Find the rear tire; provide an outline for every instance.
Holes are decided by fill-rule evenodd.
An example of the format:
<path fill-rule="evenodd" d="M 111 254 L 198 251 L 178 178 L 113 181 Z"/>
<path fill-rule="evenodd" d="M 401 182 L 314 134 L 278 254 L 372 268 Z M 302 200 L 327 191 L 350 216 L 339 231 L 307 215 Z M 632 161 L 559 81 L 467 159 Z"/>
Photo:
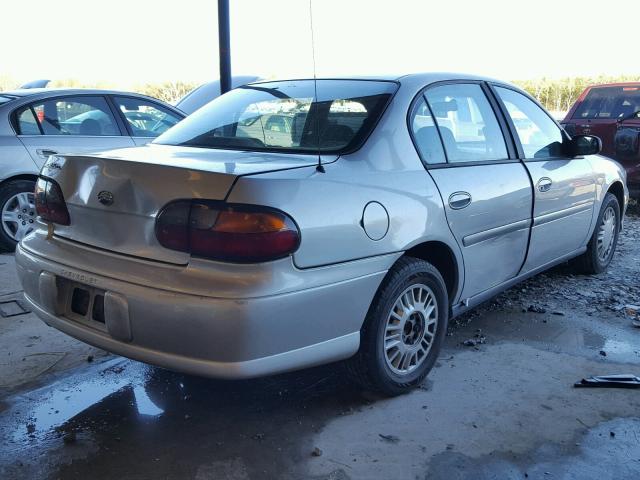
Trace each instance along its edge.
<path fill-rule="evenodd" d="M 0 186 L 0 249 L 7 251 L 14 251 L 18 241 L 31 231 L 35 225 L 36 216 L 34 201 L 34 196 L 35 182 L 31 180 L 10 180 Z"/>
<path fill-rule="evenodd" d="M 611 193 L 607 193 L 605 197 L 599 213 L 594 231 L 588 244 L 587 251 L 575 259 L 574 264 L 576 268 L 580 273 L 589 274 L 598 274 L 604 272 L 610 264 L 616 249 L 620 228 L 620 206 L 616 196 Z"/>
<path fill-rule="evenodd" d="M 390 270 L 376 293 L 362 328 L 360 348 L 357 354 L 346 363 L 353 378 L 364 387 L 391 396 L 405 393 L 421 383 L 432 368 L 438 356 L 446 334 L 449 312 L 449 302 L 446 286 L 442 277 L 436 268 L 426 261 L 411 257 L 401 257 Z"/>

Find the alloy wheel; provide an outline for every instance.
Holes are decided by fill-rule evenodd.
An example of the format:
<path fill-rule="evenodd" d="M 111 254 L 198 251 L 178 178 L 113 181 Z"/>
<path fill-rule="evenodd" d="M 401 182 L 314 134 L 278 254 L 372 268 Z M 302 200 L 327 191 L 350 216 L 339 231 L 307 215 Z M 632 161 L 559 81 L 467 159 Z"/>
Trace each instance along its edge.
<path fill-rule="evenodd" d="M 399 375 L 406 375 L 412 372 L 424 362 L 434 342 L 438 320 L 438 310 L 435 295 L 429 287 L 423 284 L 414 284 L 405 289 L 399 296 L 390 311 L 386 322 L 384 338 L 384 351 L 386 363 L 392 372 Z"/>
<path fill-rule="evenodd" d="M 35 197 L 33 193 L 27 192 L 21 192 L 10 197 L 3 207 L 2 212 L 2 227 L 7 235 L 18 243 L 29 233 L 34 230 L 34 226 L 37 215 L 35 205 Z"/>
<path fill-rule="evenodd" d="M 616 219 L 616 214 L 614 209 L 612 206 L 608 206 L 603 214 L 601 222 L 598 228 L 597 243 L 597 253 L 599 261 L 603 263 L 607 262 L 613 250 L 617 224 Z"/>

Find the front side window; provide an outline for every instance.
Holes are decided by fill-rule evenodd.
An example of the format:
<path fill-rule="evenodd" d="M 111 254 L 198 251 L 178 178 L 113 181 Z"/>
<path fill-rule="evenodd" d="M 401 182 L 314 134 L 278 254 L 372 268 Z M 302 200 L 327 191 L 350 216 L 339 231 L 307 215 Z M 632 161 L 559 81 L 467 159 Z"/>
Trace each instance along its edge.
<path fill-rule="evenodd" d="M 524 152 L 525 159 L 542 159 L 563 156 L 563 138 L 561 130 L 545 111 L 524 95 L 508 88 L 496 87 L 496 92 L 503 102 L 514 125 Z"/>
<path fill-rule="evenodd" d="M 146 100 L 132 97 L 123 97 L 115 96 L 114 101 L 123 114 L 131 130 L 134 137 L 148 137 L 155 138 L 178 123 L 182 118 L 169 110 Z"/>
<path fill-rule="evenodd" d="M 426 89 L 425 96 L 436 118 L 449 163 L 498 160 L 507 159 L 508 155 L 504 138 L 493 110 L 480 85 L 476 84 L 449 84 Z"/>
<path fill-rule="evenodd" d="M 617 119 L 631 116 L 635 113 L 640 111 L 640 86 L 612 86 L 610 87 L 598 87 L 592 88 L 581 103 L 577 107 L 572 117 L 574 119 Z"/>
<path fill-rule="evenodd" d="M 217 98 L 156 139 L 154 143 L 209 148 L 243 149 L 257 151 L 270 150 L 306 153 L 329 152 L 339 153 L 353 148 L 360 144 L 372 129 L 397 87 L 394 82 L 345 80 L 318 80 L 316 85 L 312 79 L 295 81 L 273 82 L 245 85 Z"/>
<path fill-rule="evenodd" d="M 104 97 L 97 97 L 84 96 L 80 97 L 66 97 L 62 99 L 54 99 L 32 104 L 19 110 L 16 114 L 18 121 L 18 130 L 20 134 L 37 134 L 41 132 L 45 135 L 109 136 L 120 135 L 116 123 Z M 33 118 L 33 113 L 40 128 L 37 132 L 28 124 Z"/>
<path fill-rule="evenodd" d="M 410 117 L 410 123 L 415 143 L 421 158 L 426 164 L 438 164 L 446 162 L 444 151 L 438 131 L 424 98 L 420 98 L 414 108 Z"/>

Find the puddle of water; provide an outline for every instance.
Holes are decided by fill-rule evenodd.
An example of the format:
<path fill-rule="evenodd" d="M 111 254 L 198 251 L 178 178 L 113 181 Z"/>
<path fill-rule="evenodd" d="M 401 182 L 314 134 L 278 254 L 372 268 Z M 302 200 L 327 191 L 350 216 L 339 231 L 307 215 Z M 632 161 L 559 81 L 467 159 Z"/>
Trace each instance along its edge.
<path fill-rule="evenodd" d="M 20 398 L 22 404 L 29 407 L 20 413 L 25 422 L 14 423 L 12 430 L 8 437 L 18 444 L 23 444 L 45 439 L 52 431 L 62 426 L 77 416 L 111 396 L 127 397 L 135 415 L 154 418 L 165 412 L 149 396 L 144 386 L 147 370 L 153 368 L 141 364 L 130 373 L 122 376 L 122 370 L 127 362 L 120 358 L 99 367 L 105 369 L 97 375 L 90 375 L 86 378 L 70 384 L 64 380 L 50 387 L 38 390 Z M 33 401 L 34 396 L 39 401 Z"/>
<path fill-rule="evenodd" d="M 640 337 L 639 341 L 634 344 L 624 341 L 613 339 L 606 339 L 603 346 L 603 350 L 609 355 L 615 358 L 635 358 L 636 360 L 640 359 Z"/>
<path fill-rule="evenodd" d="M 448 452 L 432 457 L 427 478 L 446 478 L 450 480 L 488 480 L 498 478 L 508 480 L 527 478 L 537 479 L 548 478 L 575 479 L 628 479 L 637 478 L 640 471 L 640 418 L 622 418 L 601 424 L 587 431 L 583 436 L 576 438 L 576 442 L 569 442 L 563 445 L 547 444 L 530 453 L 518 456 L 512 452 L 493 454 L 476 458 L 472 458 L 458 452 Z"/>
<path fill-rule="evenodd" d="M 453 344 L 459 344 L 475 336 L 479 328 L 489 343 L 502 341 L 513 342 L 537 343 L 552 348 L 558 348 L 568 352 L 596 355 L 603 349 L 613 361 L 637 363 L 640 358 L 640 336 L 626 333 L 613 325 L 603 328 L 602 322 L 591 319 L 578 319 L 568 316 L 560 316 L 549 313 L 541 314 L 509 310 L 483 312 L 466 325 L 454 331 L 452 335 Z M 625 341 L 627 337 L 631 340 L 638 338 L 638 342 Z M 599 331 L 594 331 L 590 327 L 599 328 Z"/>
<path fill-rule="evenodd" d="M 273 471 L 300 460 L 298 452 L 301 440 L 322 426 L 327 418 L 362 407 L 365 402 L 361 391 L 344 378 L 335 367 L 328 366 L 274 377 L 245 381 L 217 381 L 174 373 L 132 361 L 117 359 L 101 365 L 94 365 L 43 388 L 9 399 L 9 407 L 0 417 L 0 478 L 84 478 L 94 471 L 109 472 L 116 454 L 120 465 L 128 465 L 128 475 L 146 477 L 149 464 L 159 473 L 180 469 L 179 478 L 191 478 L 196 474 L 190 470 L 202 462 L 222 461 L 242 454 L 253 472 Z M 176 466 L 175 458 L 190 458 L 194 461 Z M 62 441 L 72 435 L 70 443 Z"/>

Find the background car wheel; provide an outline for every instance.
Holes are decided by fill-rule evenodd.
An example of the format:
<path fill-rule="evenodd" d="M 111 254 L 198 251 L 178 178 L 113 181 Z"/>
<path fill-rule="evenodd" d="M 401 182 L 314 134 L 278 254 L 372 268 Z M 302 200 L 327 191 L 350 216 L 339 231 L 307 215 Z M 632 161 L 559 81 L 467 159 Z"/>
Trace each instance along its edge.
<path fill-rule="evenodd" d="M 0 186 L 0 207 L 1 217 L 0 240 L 0 248 L 7 251 L 13 251 L 18 242 L 34 229 L 35 225 L 36 216 L 34 190 L 35 186 L 35 182 L 30 180 L 11 180 Z"/>
<path fill-rule="evenodd" d="M 612 193 L 607 193 L 603 202 L 594 231 L 588 245 L 587 251 L 575 259 L 575 266 L 579 272 L 589 274 L 596 274 L 604 272 L 609 265 L 613 257 L 617 244 L 620 227 L 620 207 L 617 198 Z"/>
<path fill-rule="evenodd" d="M 449 306 L 446 286 L 438 270 L 426 261 L 411 257 L 402 257 L 389 271 L 375 296 L 362 329 L 360 350 L 347 364 L 351 373 L 360 384 L 388 395 L 398 395 L 406 392 L 421 382 L 432 368 L 439 354 L 447 329 Z"/>

